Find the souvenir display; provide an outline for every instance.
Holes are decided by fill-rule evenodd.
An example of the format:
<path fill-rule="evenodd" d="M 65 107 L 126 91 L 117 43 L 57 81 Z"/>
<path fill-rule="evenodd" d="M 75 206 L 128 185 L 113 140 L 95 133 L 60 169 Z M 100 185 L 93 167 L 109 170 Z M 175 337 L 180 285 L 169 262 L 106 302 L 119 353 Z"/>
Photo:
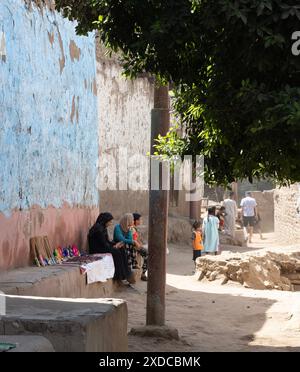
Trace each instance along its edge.
<path fill-rule="evenodd" d="M 54 249 L 52 247 L 47 236 L 42 237 L 34 237 L 30 239 L 30 246 L 31 254 L 34 264 L 38 267 L 42 267 L 60 264 L 71 258 L 81 257 L 81 253 L 76 245 L 71 245 L 63 247 L 60 246 Z"/>

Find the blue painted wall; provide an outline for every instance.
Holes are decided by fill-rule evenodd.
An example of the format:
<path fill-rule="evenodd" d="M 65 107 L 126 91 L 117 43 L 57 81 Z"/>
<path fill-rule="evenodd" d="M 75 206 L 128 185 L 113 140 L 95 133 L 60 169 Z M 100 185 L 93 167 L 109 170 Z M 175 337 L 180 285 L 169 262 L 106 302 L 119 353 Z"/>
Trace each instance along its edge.
<path fill-rule="evenodd" d="M 35 204 L 45 208 L 50 205 L 60 208 L 65 201 L 72 205 L 91 206 L 98 206 L 98 192 L 96 188 L 96 179 L 98 152 L 97 100 L 95 89 L 96 68 L 94 36 L 78 37 L 75 32 L 74 24 L 64 19 L 57 13 L 46 8 L 40 9 L 34 5 L 30 11 L 23 0 L 1 0 L 0 5 L 0 212 L 9 215 L 13 209 L 28 209 Z"/>

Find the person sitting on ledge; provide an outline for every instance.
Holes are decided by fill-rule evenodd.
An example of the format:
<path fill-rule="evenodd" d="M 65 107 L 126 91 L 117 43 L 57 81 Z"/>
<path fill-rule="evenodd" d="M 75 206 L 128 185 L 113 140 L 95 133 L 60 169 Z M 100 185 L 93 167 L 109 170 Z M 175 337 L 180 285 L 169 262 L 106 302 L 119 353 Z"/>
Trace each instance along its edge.
<path fill-rule="evenodd" d="M 146 273 L 148 269 L 148 251 L 147 249 L 139 239 L 139 235 L 138 226 L 140 226 L 142 222 L 142 218 L 141 214 L 137 213 L 133 213 L 134 220 L 133 233 L 133 239 L 136 243 L 135 248 L 138 254 L 143 258 L 143 262 L 141 280 L 146 281 L 148 280 L 146 274 Z"/>
<path fill-rule="evenodd" d="M 107 228 L 112 225 L 113 217 L 110 213 L 106 212 L 100 214 L 96 222 L 93 226 L 89 231 L 88 236 L 89 252 L 90 254 L 105 253 L 111 253 L 113 258 L 115 269 L 114 280 L 121 281 L 126 279 L 130 284 L 134 278 L 133 274 L 129 268 L 127 262 L 128 261 L 124 245 L 122 242 L 116 243 L 109 240 Z"/>
<path fill-rule="evenodd" d="M 128 261 L 128 266 L 130 270 L 138 270 L 137 256 L 136 258 L 137 253 L 135 248 L 138 246 L 138 242 L 133 240 L 133 233 L 134 219 L 132 213 L 127 213 L 121 218 L 120 223 L 115 226 L 114 231 L 114 242 L 120 242 L 124 243 Z M 134 271 L 135 275 L 138 271 Z"/>

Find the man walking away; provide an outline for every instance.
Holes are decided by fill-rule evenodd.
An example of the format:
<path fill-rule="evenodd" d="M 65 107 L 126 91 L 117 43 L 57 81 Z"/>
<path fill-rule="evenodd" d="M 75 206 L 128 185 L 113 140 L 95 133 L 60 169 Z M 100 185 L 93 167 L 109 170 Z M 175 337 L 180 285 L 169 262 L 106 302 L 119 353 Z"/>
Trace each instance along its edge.
<path fill-rule="evenodd" d="M 241 204 L 242 209 L 243 221 L 244 226 L 247 230 L 249 235 L 249 243 L 252 243 L 253 229 L 256 220 L 257 210 L 257 205 L 256 201 L 252 196 L 251 192 L 246 192 L 246 197 L 242 199 Z"/>

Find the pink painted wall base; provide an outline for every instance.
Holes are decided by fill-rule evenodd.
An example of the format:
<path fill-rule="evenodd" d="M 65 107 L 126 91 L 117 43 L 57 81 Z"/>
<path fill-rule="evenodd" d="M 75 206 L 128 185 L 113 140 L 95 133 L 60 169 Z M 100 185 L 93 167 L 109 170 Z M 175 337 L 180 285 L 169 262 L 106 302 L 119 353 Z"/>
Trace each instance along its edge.
<path fill-rule="evenodd" d="M 29 238 L 36 236 L 41 236 L 48 235 L 50 243 L 53 247 L 76 244 L 82 250 L 87 249 L 87 234 L 89 229 L 95 222 L 99 212 L 98 207 L 91 208 L 78 206 L 72 207 L 65 205 L 61 208 L 48 207 L 46 210 L 36 206 L 26 211 L 14 211 L 9 218 L 0 213 L 0 271 L 5 270 L 33 265 L 30 258 L 30 253 Z"/>

